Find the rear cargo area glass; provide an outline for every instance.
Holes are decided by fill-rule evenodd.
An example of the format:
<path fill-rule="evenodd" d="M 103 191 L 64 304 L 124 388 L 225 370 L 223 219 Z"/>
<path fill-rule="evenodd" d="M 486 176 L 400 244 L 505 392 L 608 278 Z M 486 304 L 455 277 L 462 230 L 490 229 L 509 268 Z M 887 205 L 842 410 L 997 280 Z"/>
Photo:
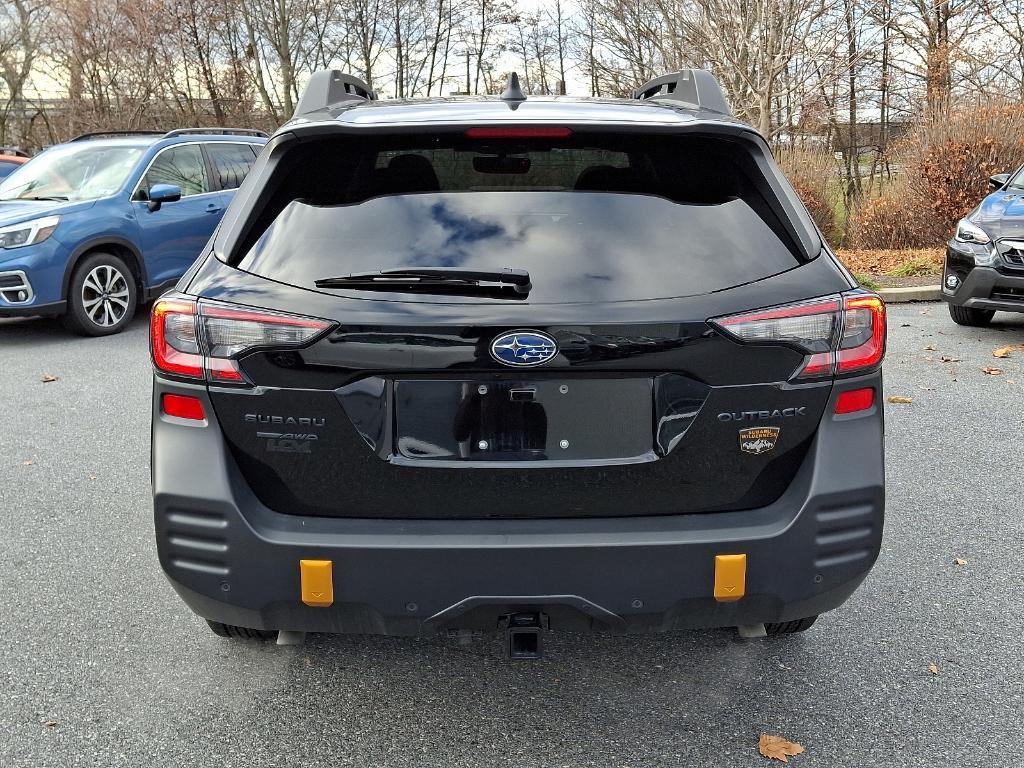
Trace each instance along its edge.
<path fill-rule="evenodd" d="M 530 303 L 638 300 L 709 293 L 777 274 L 800 264 L 796 249 L 776 211 L 771 190 L 743 144 L 723 138 L 610 135 L 576 135 L 561 139 L 471 139 L 459 135 L 330 139 L 296 147 L 282 160 L 269 186 L 272 192 L 254 216 L 254 225 L 234 255 L 238 268 L 275 280 L 314 290 L 316 280 L 365 271 L 437 266 L 497 271 L 509 267 L 529 270 L 534 287 L 527 299 Z M 374 298 L 421 301 L 482 301 L 477 297 L 382 294 L 375 290 Z"/>

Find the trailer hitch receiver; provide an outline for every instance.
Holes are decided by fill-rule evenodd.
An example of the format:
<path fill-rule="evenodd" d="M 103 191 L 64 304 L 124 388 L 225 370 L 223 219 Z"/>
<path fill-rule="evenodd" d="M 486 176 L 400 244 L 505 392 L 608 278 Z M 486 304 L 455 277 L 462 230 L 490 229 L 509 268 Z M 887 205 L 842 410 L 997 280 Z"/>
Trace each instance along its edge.
<path fill-rule="evenodd" d="M 541 636 L 542 622 L 542 616 L 538 613 L 515 613 L 508 618 L 507 631 L 508 651 L 510 659 L 540 659 L 542 655 L 542 640 Z"/>

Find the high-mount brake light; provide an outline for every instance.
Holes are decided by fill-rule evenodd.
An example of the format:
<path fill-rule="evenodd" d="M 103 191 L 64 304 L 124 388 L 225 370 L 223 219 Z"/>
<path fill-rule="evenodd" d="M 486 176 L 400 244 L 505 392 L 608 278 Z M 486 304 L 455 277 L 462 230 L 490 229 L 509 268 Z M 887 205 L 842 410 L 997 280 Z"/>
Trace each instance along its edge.
<path fill-rule="evenodd" d="M 544 139 L 567 138 L 571 136 L 573 132 L 570 128 L 562 126 L 487 126 L 469 128 L 463 133 L 467 138 L 478 139 L 508 139 L 537 138 Z"/>
<path fill-rule="evenodd" d="M 333 323 L 315 318 L 255 310 L 223 304 L 174 299 L 161 299 L 154 306 L 151 331 L 154 364 L 158 370 L 175 375 L 208 380 L 215 383 L 247 383 L 238 366 L 237 359 L 256 348 L 283 348 L 303 346 L 331 327 Z"/>
<path fill-rule="evenodd" d="M 884 354 L 886 330 L 884 305 L 880 298 L 867 292 L 858 291 L 847 294 L 816 299 L 791 305 L 768 308 L 710 320 L 710 324 L 737 340 L 745 343 L 783 345 L 792 347 L 807 354 L 793 378 L 806 379 L 838 374 L 846 374 L 877 366 Z"/>

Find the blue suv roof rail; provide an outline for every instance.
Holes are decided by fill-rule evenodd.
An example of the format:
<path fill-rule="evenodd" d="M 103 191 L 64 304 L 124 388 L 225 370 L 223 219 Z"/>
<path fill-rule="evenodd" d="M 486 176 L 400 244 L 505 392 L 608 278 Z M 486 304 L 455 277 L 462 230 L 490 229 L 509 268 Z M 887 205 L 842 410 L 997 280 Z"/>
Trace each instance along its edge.
<path fill-rule="evenodd" d="M 164 132 L 156 130 L 115 130 L 111 131 L 102 131 L 90 132 L 82 134 L 70 139 L 70 142 L 75 142 L 105 137 L 126 136 L 161 136 Z"/>
<path fill-rule="evenodd" d="M 236 135 L 253 136 L 263 138 L 269 138 L 269 134 L 264 131 L 256 129 L 224 127 L 196 127 L 194 128 L 183 128 L 175 129 L 163 134 L 162 138 L 171 138 L 186 135 Z"/>
<path fill-rule="evenodd" d="M 363 80 L 337 70 L 322 70 L 312 74 L 292 117 L 298 117 L 321 111 L 342 103 L 352 101 L 377 101 L 377 95 Z"/>
<path fill-rule="evenodd" d="M 632 93 L 632 99 L 642 100 L 675 101 L 697 109 L 713 111 L 731 117 L 732 111 L 718 82 L 709 71 L 698 69 L 686 69 L 655 78 L 637 87 Z"/>

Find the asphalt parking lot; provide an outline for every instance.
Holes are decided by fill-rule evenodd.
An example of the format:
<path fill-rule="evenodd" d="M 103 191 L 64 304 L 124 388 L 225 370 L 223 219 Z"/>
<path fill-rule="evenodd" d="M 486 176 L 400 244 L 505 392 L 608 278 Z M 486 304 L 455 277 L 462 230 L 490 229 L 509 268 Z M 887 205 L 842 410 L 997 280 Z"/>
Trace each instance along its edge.
<path fill-rule="evenodd" d="M 886 394 L 911 397 L 911 405 L 887 405 L 888 520 L 881 559 L 865 584 L 843 608 L 825 616 L 804 636 L 743 643 L 726 631 L 635 637 L 552 635 L 542 662 L 508 662 L 496 637 L 463 647 L 444 639 L 311 636 L 304 647 L 243 644 L 216 638 L 175 596 L 159 571 L 152 534 L 149 489 L 149 367 L 145 318 L 118 337 L 89 340 L 67 336 L 52 320 L 0 321 L 0 766 L 300 766 L 630 766 L 767 766 L 756 750 L 761 732 L 801 742 L 807 752 L 789 759 L 793 766 L 1019 766 L 1024 732 L 1024 667 L 1020 556 L 1022 538 L 1024 351 L 995 360 L 993 348 L 1024 341 L 1024 316 L 1000 314 L 990 330 L 953 326 L 942 304 L 891 307 Z"/>

